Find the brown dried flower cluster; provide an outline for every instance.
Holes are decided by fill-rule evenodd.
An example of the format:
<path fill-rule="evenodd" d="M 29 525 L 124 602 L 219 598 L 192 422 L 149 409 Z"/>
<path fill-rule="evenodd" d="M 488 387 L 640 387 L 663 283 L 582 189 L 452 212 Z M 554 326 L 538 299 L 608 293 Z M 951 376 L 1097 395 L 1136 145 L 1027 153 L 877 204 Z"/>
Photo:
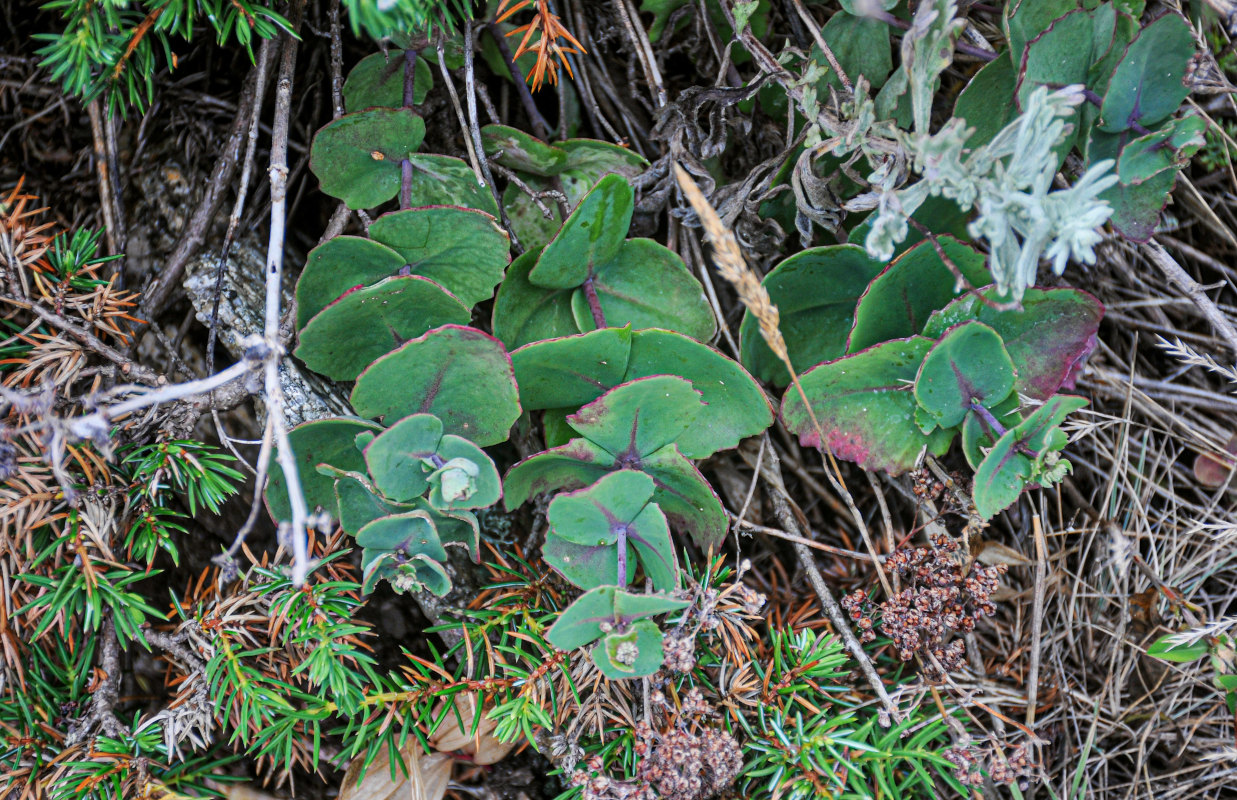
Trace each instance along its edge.
<path fill-rule="evenodd" d="M 952 637 L 973 631 L 977 618 L 995 615 L 996 608 L 990 599 L 1006 569 L 1006 565 L 986 566 L 973 563 L 968 571 L 958 557 L 959 545 L 947 536 L 933 538 L 932 546 L 896 550 L 885 563 L 886 568 L 908 580 L 907 587 L 879 605 L 881 631 L 890 637 L 902 661 L 910 661 L 917 653 L 925 656 L 925 673 L 935 677 L 960 669 L 964 662 L 965 648 L 963 640 Z M 842 605 L 860 629 L 863 641 L 875 640 L 872 604 L 866 591 L 860 589 L 843 598 Z"/>
<path fill-rule="evenodd" d="M 593 757 L 588 760 L 586 769 L 576 770 L 572 779 L 574 784 L 583 787 L 583 800 L 705 800 L 729 789 L 743 768 L 743 758 L 739 744 L 732 734 L 709 721 L 717 715 L 699 688 L 692 688 L 682 698 L 681 704 L 665 731 L 658 733 L 644 720 L 636 725 L 634 751 L 641 757 L 633 780 L 616 780 L 606 774 L 600 757 Z M 654 693 L 654 702 L 659 705 L 670 705 L 661 690 Z"/>
<path fill-rule="evenodd" d="M 955 746 L 942 751 L 941 755 L 954 766 L 954 777 L 964 785 L 979 787 L 983 785 L 985 767 L 988 776 L 995 784 L 1008 785 L 1018 782 L 1021 788 L 1026 789 L 1032 770 L 1027 743 L 1017 745 L 1005 755 L 998 753 L 996 747 L 983 747 L 976 745 Z"/>

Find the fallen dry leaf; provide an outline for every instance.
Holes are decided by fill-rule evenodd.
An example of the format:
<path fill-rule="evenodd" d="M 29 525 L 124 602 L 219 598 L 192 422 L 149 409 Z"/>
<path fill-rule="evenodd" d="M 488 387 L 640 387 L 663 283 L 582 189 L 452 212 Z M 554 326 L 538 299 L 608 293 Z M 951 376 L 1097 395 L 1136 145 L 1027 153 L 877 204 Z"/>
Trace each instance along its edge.
<path fill-rule="evenodd" d="M 351 762 L 343 780 L 338 800 L 440 800 L 444 797 L 451 775 L 453 763 L 450 757 L 443 753 L 423 754 L 419 743 L 412 739 L 401 751 L 405 769 L 401 770 L 397 764 L 393 779 L 388 749 L 384 747 L 363 774 L 364 756 L 359 756 Z"/>
<path fill-rule="evenodd" d="M 481 765 L 493 764 L 505 758 L 514 747 L 515 743 L 503 743 L 492 734 L 498 724 L 484 715 L 478 724 L 475 735 L 470 735 L 476 715 L 476 696 L 471 693 L 460 693 L 453 696 L 454 709 L 429 739 L 429 743 L 435 750 L 448 753 L 462 752 L 473 763 Z M 435 711 L 435 719 L 442 713 L 446 702 Z"/>

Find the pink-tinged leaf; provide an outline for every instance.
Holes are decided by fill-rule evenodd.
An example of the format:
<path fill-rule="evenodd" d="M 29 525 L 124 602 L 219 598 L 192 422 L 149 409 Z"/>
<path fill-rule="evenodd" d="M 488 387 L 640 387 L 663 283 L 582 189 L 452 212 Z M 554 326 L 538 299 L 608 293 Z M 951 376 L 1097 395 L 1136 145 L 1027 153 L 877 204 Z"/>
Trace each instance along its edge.
<path fill-rule="evenodd" d="M 580 489 L 590 485 L 608 472 L 614 464 L 614 458 L 598 446 L 584 439 L 574 439 L 565 445 L 538 453 L 518 463 L 510 469 L 504 479 L 504 503 L 508 511 L 513 510 L 542 492 Z"/>
<path fill-rule="evenodd" d="M 1014 503 L 1033 477 L 1035 471 L 1034 454 L 1042 455 L 1045 449 L 1057 449 L 1064 444 L 1064 435 L 1057 430 L 1067 415 L 1087 405 L 1088 401 L 1084 398 L 1062 395 L 1051 399 L 1037 409 L 1024 421 L 1002 435 L 977 469 L 974 480 L 973 495 L 977 511 L 985 519 L 989 519 Z M 1055 437 L 1063 439 L 1059 445 L 1052 445 Z"/>
<path fill-rule="evenodd" d="M 1224 453 L 1201 453 L 1196 456 L 1193 468 L 1194 475 L 1200 484 L 1209 488 L 1217 488 L 1227 483 L 1237 461 L 1237 433 L 1227 441 Z"/>
<path fill-rule="evenodd" d="M 819 365 L 801 376 L 801 385 L 820 425 L 819 432 L 813 424 L 806 405 L 792 384 L 782 401 L 781 416 L 788 429 L 798 436 L 802 446 L 817 447 L 827 446 L 836 457 L 853 462 L 864 468 L 899 474 L 917 466 L 926 449 L 942 453 L 949 441 L 925 435 L 915 423 L 913 383 L 921 363 L 934 342 L 923 337 L 916 336 L 882 343 L 855 354 Z"/>
<path fill-rule="evenodd" d="M 1046 400 L 1062 388 L 1071 389 L 1086 359 L 1096 346 L 1096 334 L 1105 309 L 1099 300 L 1084 291 L 1068 288 L 1029 288 L 1024 295 L 1021 310 L 998 310 L 982 302 L 974 294 L 959 298 L 933 315 L 925 327 L 924 336 L 939 338 L 948 328 L 968 320 L 979 320 L 999 333 L 1017 372 L 1015 391 L 1037 400 Z M 992 286 L 982 290 L 985 297 L 999 304 L 1003 300 Z"/>
<path fill-rule="evenodd" d="M 517 390 L 510 359 L 499 341 L 477 329 L 457 325 L 446 325 L 430 331 L 377 360 L 360 375 L 351 396 L 352 405 L 358 414 L 391 423 L 410 414 L 431 413 L 443 421 L 444 432 L 461 436 L 481 446 L 493 445 L 503 441 L 520 413 Z"/>

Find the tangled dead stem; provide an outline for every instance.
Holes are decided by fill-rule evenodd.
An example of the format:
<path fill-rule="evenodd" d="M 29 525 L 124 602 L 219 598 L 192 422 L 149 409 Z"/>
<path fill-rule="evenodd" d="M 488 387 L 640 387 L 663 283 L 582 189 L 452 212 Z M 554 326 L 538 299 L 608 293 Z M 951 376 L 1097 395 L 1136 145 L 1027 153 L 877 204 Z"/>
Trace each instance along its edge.
<path fill-rule="evenodd" d="M 583 699 L 555 706 L 554 728 L 493 767 L 458 761 L 449 787 L 458 796 L 551 797 L 575 785 L 585 798 L 704 798 L 732 791 L 744 764 L 745 728 L 728 722 L 779 702 L 779 688 L 759 666 L 780 651 L 768 632 L 833 630 L 806 573 L 805 551 L 866 642 L 891 639 L 875 664 L 888 677 L 905 661 L 920 678 L 888 684 L 895 703 L 917 696 L 929 715 L 947 719 L 943 755 L 961 784 L 992 793 L 1045 784 L 1059 796 L 1174 799 L 1229 796 L 1237 767 L 1234 721 L 1207 660 L 1179 665 L 1147 656 L 1152 641 L 1187 625 L 1223 634 L 1237 591 L 1237 515 L 1231 482 L 1237 379 L 1233 333 L 1237 217 L 1232 48 L 1224 24 L 1205 18 L 1189 104 L 1214 127 L 1207 150 L 1180 175 L 1151 247 L 1107 233 L 1093 266 L 1070 265 L 1061 282 L 1092 292 L 1107 308 L 1097 345 L 1076 385 L 1092 404 L 1067 423 L 1074 473 L 1052 491 L 1031 492 L 987 527 L 974 518 L 951 463 L 904 478 L 877 477 L 846 464 L 836 475 L 781 428 L 702 464 L 736 520 L 726 553 L 750 568 L 723 581 L 701 573 L 682 591 L 692 609 L 666 637 L 664 669 L 641 686 L 606 680 L 586 658 L 557 673 L 562 653 L 538 667 L 548 693 Z M 258 166 L 271 160 L 266 133 L 245 153 L 254 101 L 274 85 L 277 46 L 255 48 L 256 68 L 242 49 L 197 41 L 156 77 L 147 111 L 110 119 L 60 91 L 40 68 L 31 34 L 57 28 L 56 16 L 6 5 L 0 72 L 0 266 L 3 270 L 3 379 L 10 412 L 1 447 L 0 630 L 7 693 L 24 684 L 23 653 L 32 637 L 59 631 L 78 646 L 71 609 L 38 603 L 41 583 L 15 580 L 24 573 L 59 580 L 76 565 L 110 565 L 99 581 L 118 588 L 157 562 L 141 535 L 173 540 L 181 555 L 133 599 L 161 613 L 169 589 L 184 612 L 181 624 L 145 626 L 151 652 L 128 644 L 132 622 L 108 616 L 91 636 L 90 707 L 35 709 L 63 754 L 50 776 L 22 775 L 6 797 L 36 798 L 82 758 L 107 767 L 82 779 L 106 788 L 121 773 L 125 793 L 154 796 L 142 762 L 108 746 L 139 718 L 186 750 L 214 746 L 221 729 L 261 731 L 247 707 L 212 708 L 205 663 L 223 645 L 259 653 L 249 669 L 302 693 L 314 643 L 286 644 L 280 628 L 297 613 L 274 603 L 280 573 L 249 587 L 218 580 L 211 558 L 252 526 L 239 558 L 245 568 L 269 566 L 280 542 L 264 514 L 251 515 L 253 470 L 228 500 L 223 463 L 178 442 L 210 440 L 255 465 L 264 414 L 241 384 L 130 416 L 111 442 L 72 442 L 66 421 L 96 408 L 118 384 L 162 385 L 202 378 L 227 361 L 178 278 L 199 254 L 254 246 L 271 206 Z M 560 25 L 542 39 L 526 19 L 516 56 L 533 53 L 535 96 L 484 60 L 451 69 L 491 120 L 544 136 L 566 115 L 579 119 L 580 135 L 624 143 L 652 165 L 631 181 L 638 193 L 632 232 L 668 243 L 705 282 L 724 324 L 717 346 L 732 351 L 744 305 L 762 302 L 755 279 L 707 280 L 713 263 L 673 168 L 687 169 L 757 273 L 846 216 L 833 191 L 849 164 L 828 175 L 779 172 L 801 140 L 786 131 L 785 86 L 742 41 L 724 41 L 715 2 L 653 3 L 570 1 L 504 5 L 499 13 Z M 323 233 L 362 232 L 370 220 L 326 201 L 307 165 L 312 133 L 338 109 L 341 71 L 371 49 L 338 25 L 338 4 L 307 4 L 289 118 L 287 258 L 293 275 Z M 485 519 L 495 567 L 472 578 L 472 609 L 501 609 L 503 620 L 561 606 L 566 586 L 535 560 L 544 532 L 539 510 Z M 380 641 L 341 632 L 342 663 L 401 663 L 401 646 L 426 665 L 461 633 L 424 631 L 452 618 L 427 598 L 418 605 L 385 589 L 341 613 L 381 632 Z M 223 762 L 216 775 L 269 780 L 268 792 L 331 797 L 341 776 L 314 758 L 336 756 L 340 742 L 293 730 L 287 764 L 260 757 Z M 999 7 L 964 2 L 968 23 L 940 93 L 950 98 L 1004 41 Z M 776 0 L 762 20 L 764 47 L 809 49 L 837 4 Z M 419 109 L 433 151 L 469 157 L 472 144 L 455 89 L 439 83 Z M 126 253 L 117 262 L 57 255 L 49 246 L 56 232 L 106 229 L 97 254 Z M 575 739 L 617 729 L 636 758 L 625 777 Z M 561 186 L 537 189 L 494 162 L 493 179 L 528 193 L 545 213 L 566 200 Z M 703 663 L 721 667 L 722 685 L 675 694 L 673 680 Z M 428 669 L 403 710 L 436 707 L 434 694 L 455 679 Z M 39 553 L 33 531 L 72 520 L 81 534 Z M 327 558 L 345 545 L 329 526 L 318 533 L 310 551 Z M 357 580 L 357 567 L 343 557 L 316 580 Z M 879 706 L 863 678 L 838 676 L 857 701 Z M 216 493 L 186 501 L 175 492 L 204 475 Z M 789 230 L 761 208 L 789 202 L 797 228 Z M 493 698 L 511 677 L 468 683 Z M 160 507 L 177 508 L 181 522 L 161 526 Z M 539 448 L 516 440 L 508 464 Z M 25 747 L 6 722 L 4 748 Z M 762 99 L 782 92 L 780 118 Z M 62 487 L 90 486 L 74 503 Z M 698 648 L 711 635 L 714 662 Z M 241 631 L 230 645 L 213 633 Z"/>

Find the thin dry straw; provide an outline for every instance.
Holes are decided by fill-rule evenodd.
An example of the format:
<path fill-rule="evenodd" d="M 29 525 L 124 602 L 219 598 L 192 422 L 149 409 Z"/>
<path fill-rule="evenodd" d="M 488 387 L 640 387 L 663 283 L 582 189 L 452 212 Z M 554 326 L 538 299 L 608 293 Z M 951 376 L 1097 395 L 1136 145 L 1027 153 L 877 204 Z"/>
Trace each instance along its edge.
<path fill-rule="evenodd" d="M 734 286 L 740 300 L 758 320 L 761 335 L 770 348 L 786 367 L 793 383 L 806 409 L 822 448 L 826 447 L 822 429 L 806 396 L 790 360 L 784 339 L 779 327 L 779 313 L 765 288 L 745 261 L 732 231 L 728 229 L 685 169 L 675 162 L 674 167 L 678 184 L 699 218 L 710 242 L 713 246 L 716 266 L 722 277 Z"/>

